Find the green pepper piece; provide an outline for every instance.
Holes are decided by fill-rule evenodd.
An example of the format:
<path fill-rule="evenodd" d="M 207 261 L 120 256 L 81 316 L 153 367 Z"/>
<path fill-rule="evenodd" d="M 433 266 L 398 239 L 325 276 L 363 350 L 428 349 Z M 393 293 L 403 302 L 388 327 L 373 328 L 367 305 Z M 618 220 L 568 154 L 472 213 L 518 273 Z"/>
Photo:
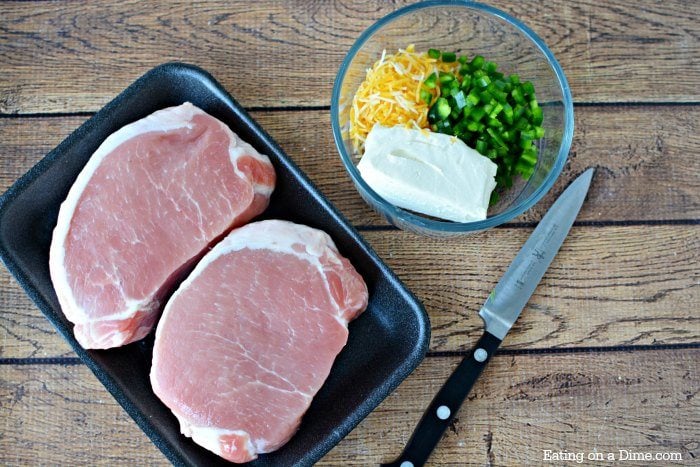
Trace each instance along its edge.
<path fill-rule="evenodd" d="M 440 120 L 445 120 L 449 116 L 451 112 L 451 108 L 446 98 L 442 97 L 437 99 L 435 106 L 437 107 L 437 114 Z"/>
<path fill-rule="evenodd" d="M 447 72 L 439 72 L 439 81 L 441 85 L 444 85 L 451 82 L 455 80 L 455 76 L 451 73 Z"/>
<path fill-rule="evenodd" d="M 528 149 L 532 148 L 532 140 L 528 139 L 525 139 L 521 137 L 520 140 L 520 145 L 521 149 L 526 150 L 530 150 Z"/>
<path fill-rule="evenodd" d="M 506 102 L 503 106 L 503 112 L 502 116 L 506 123 L 510 125 L 514 124 L 513 123 L 513 117 L 514 115 L 512 106 Z"/>
<path fill-rule="evenodd" d="M 432 73 L 423 83 L 423 85 L 430 89 L 431 89 L 435 88 L 437 81 L 438 77 L 436 73 Z"/>
<path fill-rule="evenodd" d="M 501 91 L 503 91 L 506 87 L 508 83 L 507 83 L 501 79 L 495 79 L 492 75 L 492 85 L 490 85 L 490 89 L 492 86 Z"/>
<path fill-rule="evenodd" d="M 504 147 L 507 145 L 506 144 L 500 136 L 493 128 L 489 127 L 487 129 L 486 127 L 486 131 L 491 137 L 492 141 L 496 147 Z"/>
<path fill-rule="evenodd" d="M 437 122 L 439 118 L 437 111 L 438 107 L 437 106 L 437 101 L 436 103 L 432 105 L 428 112 L 428 119 L 429 123 L 433 124 Z"/>
<path fill-rule="evenodd" d="M 530 166 L 535 166 L 537 161 L 537 155 L 536 150 L 533 146 L 527 150 L 523 151 L 520 160 L 522 160 Z"/>
<path fill-rule="evenodd" d="M 541 107 L 536 107 L 536 108 L 532 110 L 532 122 L 536 125 L 541 125 L 543 121 L 543 112 Z"/>
<path fill-rule="evenodd" d="M 504 92 L 496 88 L 495 90 L 489 91 L 499 103 L 504 104 L 507 102 L 507 94 Z"/>
<path fill-rule="evenodd" d="M 471 131 L 476 133 L 480 133 L 484 130 L 485 126 L 484 124 L 476 121 L 469 121 L 467 125 L 467 128 Z"/>
<path fill-rule="evenodd" d="M 494 106 L 496 102 L 491 93 L 490 94 L 487 90 L 483 90 L 483 91 L 479 93 L 479 95 L 481 102 L 483 102 L 487 103 L 493 107 Z M 487 111 L 490 112 L 490 110 Z"/>
<path fill-rule="evenodd" d="M 496 118 L 499 114 L 499 113 L 503 111 L 504 108 L 502 104 L 501 103 L 497 103 L 493 108 L 494 109 L 490 112 L 489 113 L 489 117 L 492 118 Z"/>
<path fill-rule="evenodd" d="M 483 56 L 477 55 L 471 60 L 470 64 L 470 68 L 473 70 L 479 70 L 483 67 L 485 60 Z"/>
<path fill-rule="evenodd" d="M 514 120 L 517 121 L 523 117 L 525 110 L 526 109 L 522 106 L 515 106 L 514 111 Z M 524 129 L 526 127 L 524 127 L 520 129 Z M 527 121 L 524 122 L 527 124 Z"/>
<path fill-rule="evenodd" d="M 457 93 L 453 95 L 455 104 L 457 108 L 458 111 L 461 111 L 467 104 L 467 98 L 464 93 L 464 92 L 460 90 Z"/>
<path fill-rule="evenodd" d="M 468 133 L 468 122 L 466 119 L 462 119 L 454 126 L 455 134 L 457 135 L 466 136 L 466 133 Z"/>
<path fill-rule="evenodd" d="M 486 115 L 486 110 L 482 107 L 474 107 L 470 113 L 470 117 L 473 121 L 478 122 Z"/>
<path fill-rule="evenodd" d="M 442 120 L 438 122 L 437 123 L 437 131 L 441 133 L 452 135 L 453 135 L 454 131 L 453 130 L 453 126 L 450 122 L 449 120 Z"/>
<path fill-rule="evenodd" d="M 477 86 L 481 88 L 485 88 L 489 85 L 491 81 L 489 77 L 487 76 L 481 76 L 476 79 L 475 84 Z"/>
<path fill-rule="evenodd" d="M 488 126 L 491 127 L 497 128 L 501 128 L 503 127 L 503 123 L 499 120 L 495 118 L 489 118 L 487 121 Z"/>
<path fill-rule="evenodd" d="M 442 52 L 442 61 L 446 63 L 451 63 L 456 61 L 456 54 L 453 52 Z"/>
<path fill-rule="evenodd" d="M 522 117 L 516 121 L 513 127 L 517 130 L 526 130 L 529 126 L 529 124 L 526 118 Z"/>
<path fill-rule="evenodd" d="M 472 90 L 467 96 L 467 100 L 470 102 L 475 106 L 476 105 L 480 102 L 480 98 L 475 90 Z"/>
<path fill-rule="evenodd" d="M 535 139 L 535 131 L 533 130 L 527 129 L 529 130 L 525 130 L 521 131 L 521 139 L 524 140 L 531 140 Z"/>
<path fill-rule="evenodd" d="M 420 89 L 420 99 L 426 103 L 428 105 L 430 105 L 432 100 L 432 94 L 428 91 L 424 89 Z"/>
<path fill-rule="evenodd" d="M 523 93 L 520 87 L 515 87 L 511 92 L 511 94 L 516 102 L 521 105 L 525 105 L 526 103 Z"/>

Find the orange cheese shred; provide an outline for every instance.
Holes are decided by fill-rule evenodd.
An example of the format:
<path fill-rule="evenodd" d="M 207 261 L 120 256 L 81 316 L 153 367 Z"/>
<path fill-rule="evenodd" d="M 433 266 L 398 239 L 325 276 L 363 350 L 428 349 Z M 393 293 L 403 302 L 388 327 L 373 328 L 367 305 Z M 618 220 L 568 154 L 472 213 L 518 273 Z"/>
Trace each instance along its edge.
<path fill-rule="evenodd" d="M 385 50 L 381 58 L 367 71 L 365 80 L 361 84 L 353 99 L 350 115 L 349 135 L 358 154 L 362 153 L 367 135 L 376 123 L 389 127 L 399 125 L 419 129 L 430 128 L 427 116 L 429 105 L 419 98 L 422 84 L 431 74 L 441 71 L 453 71 L 454 64 L 446 64 L 436 59 L 431 58 L 425 53 L 416 53 L 413 44 L 404 49 L 400 49 L 396 54 L 386 54 Z M 439 95 L 439 85 L 432 89 L 426 89 L 433 96 L 432 103 Z"/>

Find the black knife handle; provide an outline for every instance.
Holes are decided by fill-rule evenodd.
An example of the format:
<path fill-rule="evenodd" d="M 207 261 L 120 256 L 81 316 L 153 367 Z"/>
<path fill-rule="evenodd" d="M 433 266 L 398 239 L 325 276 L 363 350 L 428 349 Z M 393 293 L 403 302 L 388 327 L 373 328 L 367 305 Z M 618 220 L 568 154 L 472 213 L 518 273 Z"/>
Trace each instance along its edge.
<path fill-rule="evenodd" d="M 491 358 L 502 341 L 486 331 L 473 348 L 469 355 L 463 359 L 436 395 L 424 414 L 399 458 L 393 462 L 382 466 L 411 467 L 418 467 L 424 465 L 431 453 L 454 418 L 466 397 L 486 365 Z"/>

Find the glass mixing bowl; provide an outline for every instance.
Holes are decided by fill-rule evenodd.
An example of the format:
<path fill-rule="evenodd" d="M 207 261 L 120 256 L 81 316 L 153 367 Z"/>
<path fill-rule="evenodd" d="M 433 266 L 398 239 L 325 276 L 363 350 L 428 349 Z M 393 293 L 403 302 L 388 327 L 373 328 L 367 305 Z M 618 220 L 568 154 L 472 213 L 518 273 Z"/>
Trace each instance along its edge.
<path fill-rule="evenodd" d="M 486 5 L 464 1 L 437 0 L 418 3 L 398 10 L 382 18 L 361 34 L 344 59 L 335 80 L 331 103 L 331 121 L 335 142 L 343 162 L 355 186 L 364 200 L 392 224 L 402 229 L 429 236 L 455 236 L 479 232 L 509 221 L 525 212 L 541 199 L 552 186 L 564 166 L 572 140 L 574 123 L 572 99 L 569 87 L 563 71 L 551 52 L 540 38 L 520 21 L 497 9 Z M 366 71 L 381 57 L 383 51 L 394 53 L 400 48 L 405 48 L 414 43 L 417 51 L 426 51 L 430 48 L 455 52 L 472 57 L 478 54 L 498 64 L 499 70 L 505 74 L 518 73 L 522 81 L 529 80 L 534 84 L 537 98 L 543 110 L 545 136 L 538 143 L 538 161 L 533 175 L 526 181 L 516 176 L 513 186 L 502 194 L 500 202 L 491 207 L 485 220 L 463 223 L 439 220 L 403 209 L 384 200 L 364 181 L 356 166 L 359 160 L 348 135 L 349 113 L 354 95 L 366 75 Z"/>

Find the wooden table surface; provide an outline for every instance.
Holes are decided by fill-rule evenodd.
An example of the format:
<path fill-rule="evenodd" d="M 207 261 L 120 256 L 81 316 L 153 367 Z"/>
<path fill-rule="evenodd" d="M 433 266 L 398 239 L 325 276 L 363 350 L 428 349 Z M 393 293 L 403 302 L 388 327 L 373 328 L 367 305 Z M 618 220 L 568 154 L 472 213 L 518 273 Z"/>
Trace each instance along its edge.
<path fill-rule="evenodd" d="M 491 2 L 524 21 L 549 45 L 568 76 L 575 101 L 576 131 L 568 162 L 555 187 L 534 209 L 506 226 L 456 241 L 426 240 L 390 227 L 364 204 L 344 173 L 332 141 L 329 117 L 330 88 L 342 58 L 361 31 L 404 1 L 227 2 L 121 2 L 0 2 L 0 187 L 3 191 L 81 123 L 152 66 L 174 59 L 196 64 L 211 72 L 252 114 L 354 225 L 424 304 L 432 322 L 433 335 L 428 356 L 416 371 L 320 463 L 326 465 L 372 465 L 397 455 L 435 391 L 480 334 L 481 321 L 475 313 L 546 209 L 572 178 L 588 167 L 598 167 L 590 194 L 571 233 L 530 302 L 431 459 L 435 465 L 562 465 L 576 462 L 546 462 L 544 450 L 582 452 L 584 464 L 601 465 L 614 462 L 588 462 L 588 453 L 611 453 L 623 465 L 670 465 L 672 461 L 622 461 L 620 452 L 680 454 L 683 466 L 700 464 L 700 264 L 700 4 L 683 0 Z M 162 455 L 77 358 L 3 267 L 0 273 L 0 464 L 115 465 L 167 464 Z"/>

